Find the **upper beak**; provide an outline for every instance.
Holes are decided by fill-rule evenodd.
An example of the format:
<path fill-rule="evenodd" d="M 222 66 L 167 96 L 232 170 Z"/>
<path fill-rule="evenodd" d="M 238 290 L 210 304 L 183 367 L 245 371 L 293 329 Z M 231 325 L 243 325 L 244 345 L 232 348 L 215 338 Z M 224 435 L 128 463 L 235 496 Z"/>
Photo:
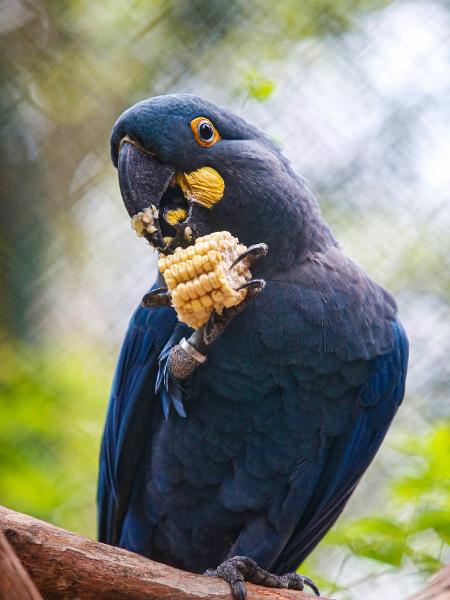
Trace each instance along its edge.
<path fill-rule="evenodd" d="M 131 217 L 153 204 L 159 210 L 160 201 L 175 173 L 175 168 L 162 162 L 128 138 L 123 138 L 118 149 L 118 164 L 117 164 L 121 194 L 126 208 Z"/>

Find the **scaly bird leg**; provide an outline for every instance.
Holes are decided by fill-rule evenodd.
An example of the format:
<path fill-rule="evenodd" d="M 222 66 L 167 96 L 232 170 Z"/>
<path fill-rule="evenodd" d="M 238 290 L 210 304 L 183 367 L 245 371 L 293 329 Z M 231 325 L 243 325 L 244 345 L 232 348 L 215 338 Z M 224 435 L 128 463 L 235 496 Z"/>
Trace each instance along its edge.
<path fill-rule="evenodd" d="M 223 332 L 229 323 L 239 314 L 245 309 L 249 302 L 263 290 L 265 286 L 265 281 L 261 279 L 254 279 L 244 284 L 240 289 L 247 288 L 247 294 L 244 300 L 239 304 L 230 308 L 224 309 L 220 315 L 214 311 L 207 323 L 198 329 L 190 336 L 188 340 L 184 339 L 172 349 L 170 359 L 170 369 L 171 373 L 176 379 L 183 380 L 187 378 L 199 365 L 206 361 L 207 353 L 211 345 Z"/>
<path fill-rule="evenodd" d="M 214 311 L 208 321 L 203 327 L 203 337 L 207 346 L 211 345 L 222 333 L 229 323 L 239 314 L 244 310 L 251 300 L 255 298 L 264 288 L 266 284 L 263 279 L 252 279 L 241 286 L 237 289 L 247 289 L 247 294 L 244 300 L 240 303 L 223 311 L 220 315 Z"/>
<path fill-rule="evenodd" d="M 225 561 L 215 569 L 208 569 L 205 573 L 206 576 L 214 576 L 222 578 L 230 584 L 232 593 L 234 600 L 245 600 L 247 595 L 245 581 L 259 585 L 272 588 L 287 588 L 302 591 L 306 585 L 310 587 L 317 596 L 320 596 L 319 590 L 312 580 L 298 573 L 288 573 L 281 575 L 273 574 L 258 566 L 254 560 L 248 557 L 242 556 L 235 556 Z"/>

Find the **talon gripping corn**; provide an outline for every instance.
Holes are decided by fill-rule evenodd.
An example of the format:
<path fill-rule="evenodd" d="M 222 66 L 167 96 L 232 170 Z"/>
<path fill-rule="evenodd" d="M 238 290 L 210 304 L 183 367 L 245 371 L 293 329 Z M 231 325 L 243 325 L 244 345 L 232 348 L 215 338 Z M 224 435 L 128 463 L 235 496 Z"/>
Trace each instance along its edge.
<path fill-rule="evenodd" d="M 177 247 L 172 255 L 161 257 L 158 261 L 158 267 L 163 276 L 172 297 L 172 303 L 177 313 L 179 320 L 194 328 L 198 328 L 206 323 L 212 311 L 216 310 L 219 314 L 226 308 L 239 304 L 246 296 L 246 289 L 237 289 L 252 278 L 245 259 L 231 268 L 234 260 L 247 249 L 234 237 L 227 231 L 222 231 L 198 238 L 194 244 L 184 249 Z"/>

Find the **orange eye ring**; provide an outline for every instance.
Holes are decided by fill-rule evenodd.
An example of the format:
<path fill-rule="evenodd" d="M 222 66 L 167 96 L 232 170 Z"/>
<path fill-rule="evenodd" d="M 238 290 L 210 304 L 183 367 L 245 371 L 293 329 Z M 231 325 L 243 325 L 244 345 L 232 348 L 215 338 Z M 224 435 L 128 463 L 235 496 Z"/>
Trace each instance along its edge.
<path fill-rule="evenodd" d="M 221 139 L 219 134 L 212 123 L 208 118 L 204 117 L 196 117 L 191 122 L 191 128 L 193 132 L 195 138 L 198 144 L 204 147 L 209 147 L 215 144 L 219 140 Z"/>

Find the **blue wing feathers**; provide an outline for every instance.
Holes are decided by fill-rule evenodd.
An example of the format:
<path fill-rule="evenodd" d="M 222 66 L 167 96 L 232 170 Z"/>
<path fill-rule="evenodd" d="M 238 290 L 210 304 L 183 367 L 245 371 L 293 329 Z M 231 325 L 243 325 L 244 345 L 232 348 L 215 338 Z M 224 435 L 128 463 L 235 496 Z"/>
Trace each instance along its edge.
<path fill-rule="evenodd" d="M 274 567 L 278 573 L 295 569 L 317 544 L 339 515 L 362 475 L 374 457 L 403 398 L 408 356 L 408 342 L 402 326 L 397 320 L 392 325 L 394 336 L 394 347 L 391 352 L 372 361 L 368 381 L 359 394 L 360 408 L 356 415 L 354 424 L 347 438 L 337 440 L 330 449 L 325 470 L 314 494 L 291 538 Z"/>
<path fill-rule="evenodd" d="M 133 480 L 139 467 L 140 461 L 148 440 L 154 406 L 154 382 L 157 372 L 159 355 L 177 322 L 176 316 L 173 310 L 168 308 L 147 309 L 139 306 L 132 318 L 121 350 L 113 383 L 101 448 L 98 496 L 99 526 L 99 539 L 108 543 L 117 543 L 122 520 L 133 489 Z"/>

